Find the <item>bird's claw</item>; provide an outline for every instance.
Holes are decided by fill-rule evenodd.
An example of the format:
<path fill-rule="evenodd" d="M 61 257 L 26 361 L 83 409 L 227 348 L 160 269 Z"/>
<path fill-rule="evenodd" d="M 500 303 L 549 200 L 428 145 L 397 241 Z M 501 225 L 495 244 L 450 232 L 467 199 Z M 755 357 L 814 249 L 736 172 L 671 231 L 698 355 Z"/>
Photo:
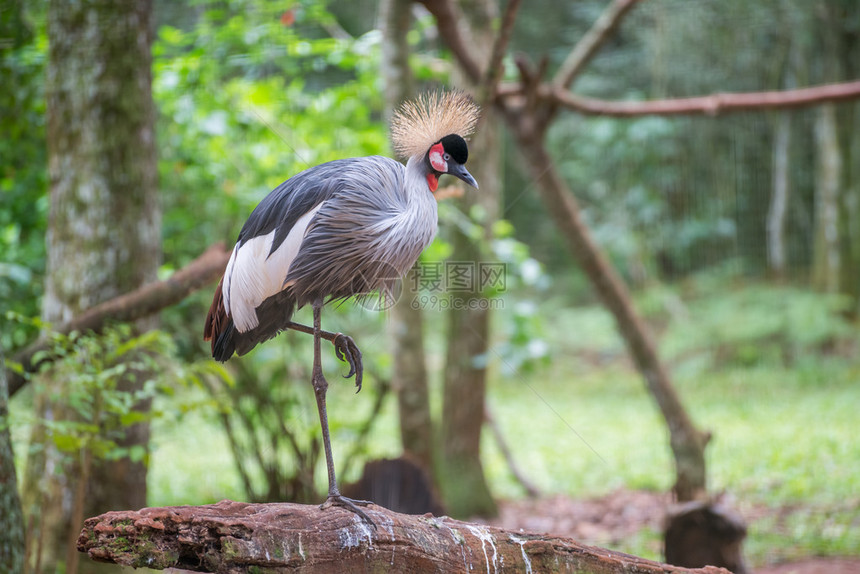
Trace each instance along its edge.
<path fill-rule="evenodd" d="M 334 505 L 340 506 L 356 514 L 376 531 L 377 527 L 373 521 L 359 506 L 368 506 L 374 503 L 370 501 L 358 500 L 351 499 L 339 494 L 334 495 L 329 495 L 326 501 L 320 505 L 320 509 L 325 509 Z"/>
<path fill-rule="evenodd" d="M 337 358 L 340 360 L 348 363 L 350 367 L 350 372 L 343 378 L 349 378 L 355 375 L 356 394 L 360 391 L 362 386 L 363 373 L 362 354 L 352 338 L 339 332 L 335 337 L 333 341 Z"/>

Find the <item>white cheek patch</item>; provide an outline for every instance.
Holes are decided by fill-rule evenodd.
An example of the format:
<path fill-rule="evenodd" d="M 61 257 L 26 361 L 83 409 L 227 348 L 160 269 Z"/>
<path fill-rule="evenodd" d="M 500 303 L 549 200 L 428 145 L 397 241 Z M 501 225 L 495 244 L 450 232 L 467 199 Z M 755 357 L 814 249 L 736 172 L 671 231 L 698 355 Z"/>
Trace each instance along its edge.
<path fill-rule="evenodd" d="M 429 154 L 429 160 L 433 169 L 439 172 L 446 173 L 447 171 L 447 163 L 440 152 L 431 150 Z"/>

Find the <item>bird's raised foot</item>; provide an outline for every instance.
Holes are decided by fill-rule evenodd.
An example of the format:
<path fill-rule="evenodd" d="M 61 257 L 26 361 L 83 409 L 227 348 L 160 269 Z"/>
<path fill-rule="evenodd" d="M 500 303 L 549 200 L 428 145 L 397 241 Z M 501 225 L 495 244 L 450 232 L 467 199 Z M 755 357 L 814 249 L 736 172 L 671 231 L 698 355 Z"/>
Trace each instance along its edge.
<path fill-rule="evenodd" d="M 348 363 L 350 367 L 350 372 L 343 378 L 349 378 L 355 375 L 356 394 L 360 391 L 362 386 L 363 372 L 362 354 L 352 338 L 339 332 L 332 342 L 334 344 L 337 358 L 340 360 Z"/>
<path fill-rule="evenodd" d="M 358 500 L 351 499 L 339 494 L 334 495 L 329 495 L 327 499 L 319 508 L 323 510 L 332 506 L 340 506 L 358 515 L 363 521 L 371 526 L 375 530 L 376 526 L 373 520 L 358 506 L 368 506 L 374 503 L 370 501 Z"/>

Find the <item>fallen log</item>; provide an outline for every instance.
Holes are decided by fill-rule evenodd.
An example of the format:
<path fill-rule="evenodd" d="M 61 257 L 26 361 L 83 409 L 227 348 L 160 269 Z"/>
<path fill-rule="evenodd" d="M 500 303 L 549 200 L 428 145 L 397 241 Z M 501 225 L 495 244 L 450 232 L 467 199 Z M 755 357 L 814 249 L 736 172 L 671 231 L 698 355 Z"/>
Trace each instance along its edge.
<path fill-rule="evenodd" d="M 86 520 L 77 543 L 78 549 L 97 561 L 157 569 L 173 568 L 224 574 L 256 572 L 278 573 L 393 572 L 460 573 L 464 572 L 521 573 L 564 572 L 599 574 L 619 573 L 640 574 L 730 574 L 726 570 L 710 566 L 698 569 L 676 567 L 553 536 L 511 531 L 442 517 L 405 515 L 372 504 L 367 511 L 378 528 L 373 529 L 353 513 L 334 506 L 321 511 L 318 506 L 287 503 L 251 504 L 226 500 L 213 505 L 148 508 L 137 511 L 114 511 Z"/>

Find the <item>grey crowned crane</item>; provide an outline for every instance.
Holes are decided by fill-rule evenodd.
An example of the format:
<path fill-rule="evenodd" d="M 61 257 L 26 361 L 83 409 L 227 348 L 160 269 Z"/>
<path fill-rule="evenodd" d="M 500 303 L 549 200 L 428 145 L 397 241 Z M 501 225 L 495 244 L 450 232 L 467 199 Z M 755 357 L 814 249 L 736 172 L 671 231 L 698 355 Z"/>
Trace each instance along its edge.
<path fill-rule="evenodd" d="M 321 330 L 321 310 L 325 303 L 377 291 L 389 292 L 394 276 L 403 277 L 434 238 L 437 227 L 437 205 L 434 196 L 441 174 L 450 174 L 477 188 L 477 183 L 464 166 L 469 152 L 464 139 L 474 130 L 480 110 L 468 96 L 460 92 L 433 93 L 403 105 L 392 118 L 391 137 L 397 154 L 408 159 L 405 166 L 389 157 L 375 156 L 336 160 L 307 169 L 276 187 L 253 211 L 241 231 L 206 319 L 203 339 L 211 342 L 212 356 L 223 363 L 235 354 L 243 355 L 287 328 L 314 335 L 314 356 L 312 379 L 321 425 L 328 475 L 328 497 L 323 507 L 335 504 L 345 507 L 373 524 L 357 504 L 367 504 L 343 497 L 338 490 L 331 450 L 325 399 L 328 385 L 321 368 L 320 339 L 332 342 L 337 357 L 350 365 L 349 377 L 354 376 L 359 391 L 363 377 L 362 354 L 350 336 Z M 294 310 L 308 304 L 313 308 L 313 327 L 292 322 Z"/>

